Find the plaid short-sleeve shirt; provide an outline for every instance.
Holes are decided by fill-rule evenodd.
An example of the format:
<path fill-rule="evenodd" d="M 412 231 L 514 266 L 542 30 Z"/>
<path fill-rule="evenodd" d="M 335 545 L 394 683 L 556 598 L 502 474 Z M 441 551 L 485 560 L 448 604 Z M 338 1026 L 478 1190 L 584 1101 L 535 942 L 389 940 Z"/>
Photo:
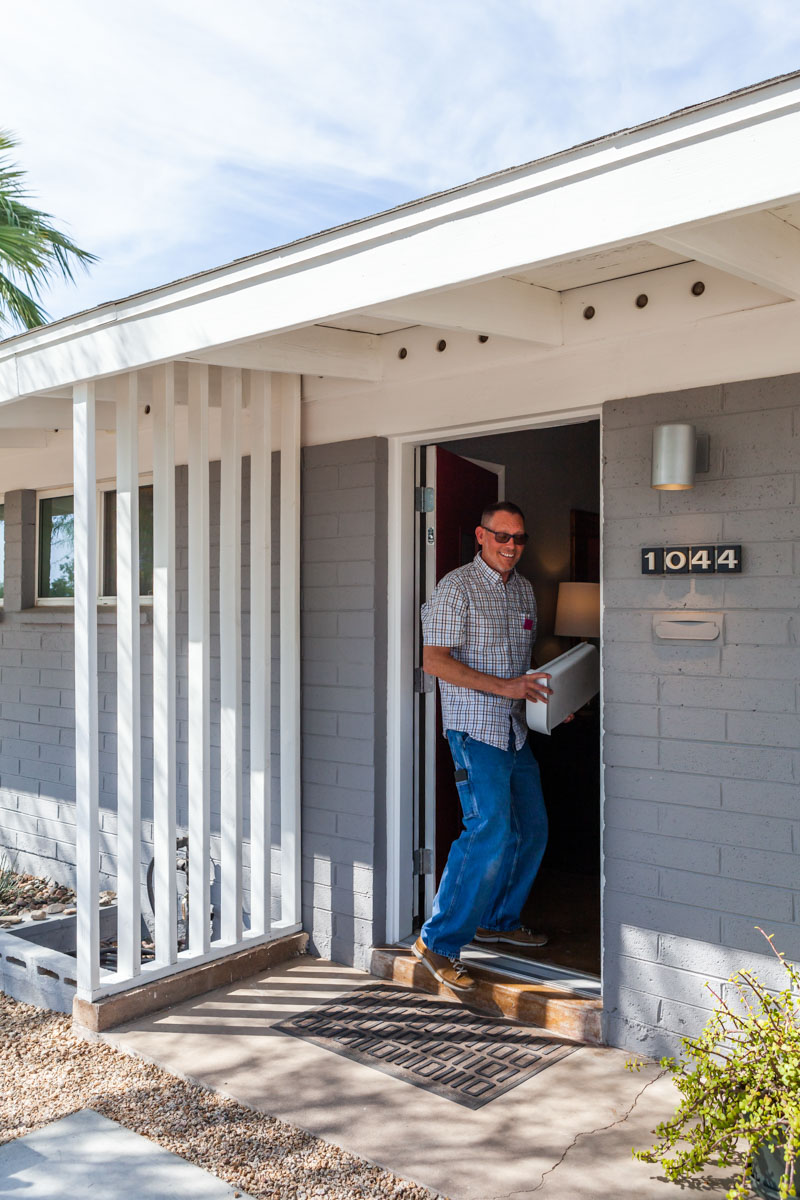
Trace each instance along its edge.
<path fill-rule="evenodd" d="M 529 669 L 536 630 L 536 601 L 531 584 L 514 569 L 505 585 L 500 574 L 489 567 L 478 552 L 472 562 L 444 576 L 422 609 L 424 645 L 447 647 L 455 659 L 480 672 L 504 678 L 519 677 Z M 523 701 L 501 697 L 458 686 L 439 680 L 444 730 L 457 730 L 503 750 L 508 748 L 510 728 L 514 733 L 516 749 L 521 749 L 527 735 Z"/>

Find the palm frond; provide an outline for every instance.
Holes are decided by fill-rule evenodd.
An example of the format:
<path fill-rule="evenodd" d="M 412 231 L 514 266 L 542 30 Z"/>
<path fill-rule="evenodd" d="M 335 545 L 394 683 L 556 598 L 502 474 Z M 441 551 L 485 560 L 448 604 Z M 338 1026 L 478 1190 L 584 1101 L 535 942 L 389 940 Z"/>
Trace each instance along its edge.
<path fill-rule="evenodd" d="M 22 185 L 26 173 L 5 157 L 17 144 L 13 134 L 0 129 L 0 182 L 0 265 L 7 273 L 0 276 L 0 324 L 19 323 L 28 329 L 44 323 L 48 315 L 35 299 L 55 275 L 73 283 L 75 278 L 74 269 L 77 265 L 85 269 L 98 260 L 96 256 L 84 250 L 51 223 L 51 215 L 26 203 L 24 199 L 28 194 Z"/>

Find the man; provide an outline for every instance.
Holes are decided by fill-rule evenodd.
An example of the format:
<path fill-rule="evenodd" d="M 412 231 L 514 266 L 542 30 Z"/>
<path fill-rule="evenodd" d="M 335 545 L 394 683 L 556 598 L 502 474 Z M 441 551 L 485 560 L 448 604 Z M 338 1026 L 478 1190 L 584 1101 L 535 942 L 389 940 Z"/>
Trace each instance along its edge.
<path fill-rule="evenodd" d="M 458 956 L 469 941 L 520 947 L 542 946 L 548 939 L 521 926 L 520 914 L 540 865 L 547 840 L 547 820 L 537 764 L 528 745 L 524 701 L 548 702 L 547 673 L 527 674 L 536 630 L 536 604 L 532 585 L 515 571 L 527 540 L 523 512 L 512 502 L 502 501 L 485 508 L 475 534 L 480 548 L 473 561 L 443 577 L 422 612 L 424 642 L 423 669 L 439 679 L 443 725 L 454 760 L 455 776 L 463 812 L 463 832 L 452 845 L 430 916 L 412 950 L 434 977 L 459 994 L 476 986 Z"/>

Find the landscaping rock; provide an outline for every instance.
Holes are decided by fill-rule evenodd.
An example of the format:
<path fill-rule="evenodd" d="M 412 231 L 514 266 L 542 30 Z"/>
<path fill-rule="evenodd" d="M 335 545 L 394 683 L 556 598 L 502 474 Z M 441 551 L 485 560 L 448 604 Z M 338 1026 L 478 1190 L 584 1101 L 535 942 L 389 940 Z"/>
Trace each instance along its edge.
<path fill-rule="evenodd" d="M 87 1106 L 210 1172 L 258 1200 L 298 1200 L 323 1197 L 327 1200 L 378 1200 L 389 1195 L 397 1200 L 437 1200 L 434 1192 L 404 1180 L 306 1132 L 201 1087 L 179 1079 L 160 1068 L 96 1042 L 85 1041 L 72 1033 L 69 1018 L 13 1001 L 0 993 L 0 1145 Z"/>

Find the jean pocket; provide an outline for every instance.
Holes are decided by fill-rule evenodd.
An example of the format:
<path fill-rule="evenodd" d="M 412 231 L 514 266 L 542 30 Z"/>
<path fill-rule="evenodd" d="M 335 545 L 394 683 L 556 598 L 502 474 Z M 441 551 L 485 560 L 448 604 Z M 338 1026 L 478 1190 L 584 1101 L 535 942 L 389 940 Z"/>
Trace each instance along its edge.
<path fill-rule="evenodd" d="M 469 773 L 468 768 L 458 768 L 454 777 L 464 818 L 468 818 L 477 815 L 478 808 Z"/>

